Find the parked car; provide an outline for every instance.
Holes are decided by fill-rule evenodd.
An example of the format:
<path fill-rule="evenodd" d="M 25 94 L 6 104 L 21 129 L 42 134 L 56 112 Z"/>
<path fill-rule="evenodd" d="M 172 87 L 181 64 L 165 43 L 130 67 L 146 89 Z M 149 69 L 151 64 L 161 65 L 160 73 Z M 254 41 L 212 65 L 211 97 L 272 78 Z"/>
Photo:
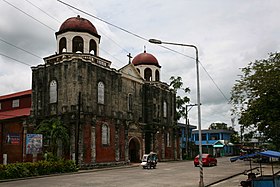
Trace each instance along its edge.
<path fill-rule="evenodd" d="M 210 154 L 202 154 L 202 162 L 203 166 L 210 166 L 212 165 L 216 166 L 217 164 L 217 159 L 215 158 Z M 196 168 L 199 164 L 199 155 L 197 155 L 194 160 L 194 165 Z"/>
<path fill-rule="evenodd" d="M 149 154 L 144 154 L 142 160 L 141 166 L 144 168 L 142 169 L 149 168 L 149 169 L 154 168 L 155 170 L 158 161 L 157 154 L 152 152 Z"/>

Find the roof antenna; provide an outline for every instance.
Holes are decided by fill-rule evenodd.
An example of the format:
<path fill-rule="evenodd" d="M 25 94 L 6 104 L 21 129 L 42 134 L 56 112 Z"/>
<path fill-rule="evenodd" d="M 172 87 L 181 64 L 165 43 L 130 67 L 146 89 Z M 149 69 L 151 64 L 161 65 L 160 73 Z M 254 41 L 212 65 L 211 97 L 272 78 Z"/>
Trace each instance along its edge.
<path fill-rule="evenodd" d="M 146 53 L 146 46 L 144 46 L 144 53 Z"/>

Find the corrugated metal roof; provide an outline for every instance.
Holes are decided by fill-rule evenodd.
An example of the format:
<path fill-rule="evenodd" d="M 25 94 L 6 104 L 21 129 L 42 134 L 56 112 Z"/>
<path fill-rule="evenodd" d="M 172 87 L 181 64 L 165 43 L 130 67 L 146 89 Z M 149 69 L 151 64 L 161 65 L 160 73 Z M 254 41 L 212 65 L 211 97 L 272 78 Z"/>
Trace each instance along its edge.
<path fill-rule="evenodd" d="M 32 92 L 32 90 L 25 90 L 27 91 L 23 91 L 10 94 L 6 95 L 0 96 L 0 100 L 3 100 L 11 98 L 19 97 L 25 95 L 30 95 Z"/>
<path fill-rule="evenodd" d="M 20 109 L 12 110 L 0 112 L 0 120 L 4 120 L 9 119 L 20 117 L 25 117 L 30 115 L 31 108 L 24 108 Z"/>

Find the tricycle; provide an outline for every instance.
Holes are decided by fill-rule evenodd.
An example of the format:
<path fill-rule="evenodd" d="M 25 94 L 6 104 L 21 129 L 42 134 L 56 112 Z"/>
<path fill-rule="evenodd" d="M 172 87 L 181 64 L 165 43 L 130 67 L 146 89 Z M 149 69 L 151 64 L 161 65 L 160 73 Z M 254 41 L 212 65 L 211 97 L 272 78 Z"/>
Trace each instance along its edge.
<path fill-rule="evenodd" d="M 150 154 L 144 154 L 142 160 L 141 167 L 142 165 L 143 169 L 151 169 L 151 168 L 155 169 L 158 161 L 157 154 L 153 152 L 148 153 Z"/>

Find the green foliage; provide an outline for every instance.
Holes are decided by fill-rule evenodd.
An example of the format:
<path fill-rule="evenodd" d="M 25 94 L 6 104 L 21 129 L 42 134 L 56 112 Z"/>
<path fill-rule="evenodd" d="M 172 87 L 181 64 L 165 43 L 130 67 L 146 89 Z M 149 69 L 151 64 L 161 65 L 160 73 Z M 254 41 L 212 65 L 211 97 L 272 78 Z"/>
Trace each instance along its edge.
<path fill-rule="evenodd" d="M 33 163 L 29 162 L 23 163 L 17 163 L 5 165 L 0 164 L 0 179 L 6 179 L 19 178 L 35 176 L 41 175 L 45 175 L 57 173 L 61 173 L 74 172 L 78 170 L 75 164 L 72 160 L 65 160 L 59 159 L 61 160 L 51 162 L 47 161 L 40 161 Z"/>
<path fill-rule="evenodd" d="M 209 127 L 208 129 L 211 130 L 219 129 L 228 130 L 232 130 L 232 128 L 231 127 L 227 127 L 227 124 L 225 123 L 212 123 Z"/>
<path fill-rule="evenodd" d="M 53 118 L 48 120 L 43 120 L 37 127 L 35 131 L 35 133 L 38 133 L 43 134 L 44 141 L 49 140 L 50 144 L 51 151 L 54 156 L 58 155 L 57 154 L 58 144 L 60 140 L 63 144 L 65 148 L 66 147 L 69 145 L 69 133 L 67 127 L 62 123 L 60 119 L 56 118 Z"/>
<path fill-rule="evenodd" d="M 268 59 L 257 60 L 253 63 L 249 63 L 248 67 L 242 68 L 243 75 L 240 76 L 240 80 L 237 80 L 237 83 L 233 86 L 231 95 L 231 103 L 233 104 L 232 111 L 235 115 L 240 116 L 239 123 L 243 125 L 247 128 L 254 127 L 265 136 L 267 140 L 271 140 L 274 145 L 275 145 L 277 150 L 280 150 L 280 104 L 280 53 L 271 53 Z"/>
<path fill-rule="evenodd" d="M 240 137 L 238 133 L 239 132 L 234 131 L 232 135 L 231 133 L 230 141 L 231 143 L 236 144 L 240 143 Z"/>
<path fill-rule="evenodd" d="M 170 79 L 171 80 L 170 85 L 171 89 L 175 91 L 176 93 L 176 108 L 177 110 L 176 115 L 176 119 L 179 120 L 181 118 L 185 118 L 186 116 L 186 104 L 189 103 L 190 99 L 186 96 L 182 97 L 179 95 L 177 95 L 178 91 L 179 90 L 183 90 L 184 94 L 188 94 L 190 91 L 191 90 L 187 87 L 188 88 L 182 88 L 183 86 L 182 78 L 180 77 L 176 77 L 176 79 L 173 75 Z"/>

